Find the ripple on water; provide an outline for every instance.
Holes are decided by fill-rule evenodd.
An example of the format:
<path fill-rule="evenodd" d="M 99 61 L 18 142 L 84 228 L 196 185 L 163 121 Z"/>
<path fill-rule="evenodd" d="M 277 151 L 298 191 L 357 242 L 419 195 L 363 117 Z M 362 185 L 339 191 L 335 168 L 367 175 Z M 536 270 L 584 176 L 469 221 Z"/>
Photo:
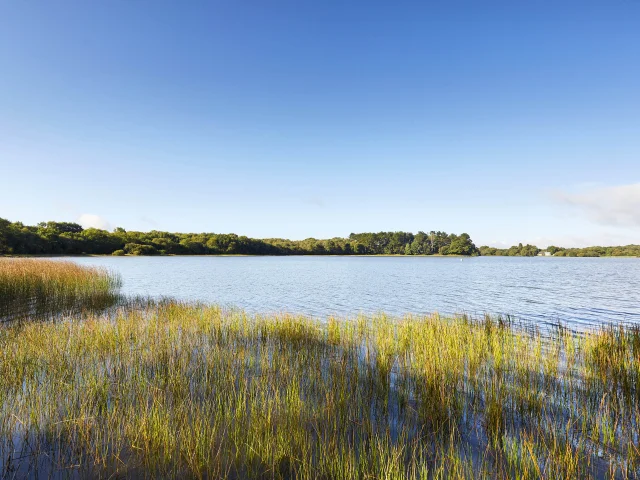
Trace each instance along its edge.
<path fill-rule="evenodd" d="M 464 312 L 474 315 L 507 314 L 537 322 L 543 325 L 563 323 L 580 330 L 604 322 L 640 322 L 640 260 L 631 258 L 538 258 L 486 257 L 466 259 L 462 262 L 455 258 L 413 257 L 210 257 L 81 257 L 72 259 L 78 263 L 105 266 L 120 273 L 124 281 L 123 293 L 135 295 L 170 296 L 180 299 L 232 305 L 254 313 L 295 312 L 321 317 L 331 315 L 353 316 L 359 313 L 374 313 L 382 311 L 395 315 L 438 312 L 448 314 Z"/>

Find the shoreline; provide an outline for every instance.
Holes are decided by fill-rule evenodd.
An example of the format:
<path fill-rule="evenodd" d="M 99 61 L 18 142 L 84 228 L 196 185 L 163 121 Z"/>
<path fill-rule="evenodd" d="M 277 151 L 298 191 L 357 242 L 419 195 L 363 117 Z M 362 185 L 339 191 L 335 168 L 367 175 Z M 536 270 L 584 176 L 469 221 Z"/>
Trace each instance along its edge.
<path fill-rule="evenodd" d="M 284 258 L 291 257 L 339 257 L 343 258 L 354 257 L 360 258 L 373 257 L 382 258 L 386 257 L 409 258 L 428 258 L 432 257 L 441 258 L 458 258 L 462 259 L 485 258 L 539 258 L 543 259 L 558 258 L 630 258 L 640 259 L 640 256 L 626 255 L 578 256 L 526 256 L 518 255 L 514 256 L 504 255 L 459 255 L 425 254 L 410 255 L 398 254 L 316 254 L 288 254 L 284 255 L 254 254 L 193 254 L 135 255 L 127 254 L 123 255 L 101 254 L 0 254 L 0 258 L 79 258 L 92 257 L 107 258 L 114 257 L 121 258 L 125 257 L 138 258 L 193 257 L 280 257 Z"/>

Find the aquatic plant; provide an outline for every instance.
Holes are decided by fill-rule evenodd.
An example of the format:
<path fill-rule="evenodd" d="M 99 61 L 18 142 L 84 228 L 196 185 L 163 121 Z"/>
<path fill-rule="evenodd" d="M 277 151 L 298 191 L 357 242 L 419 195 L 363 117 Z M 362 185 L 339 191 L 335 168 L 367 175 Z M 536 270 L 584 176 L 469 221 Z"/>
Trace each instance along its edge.
<path fill-rule="evenodd" d="M 36 259 L 0 258 L 0 320 L 26 318 L 45 317 L 63 312 L 77 312 L 83 310 L 95 310 L 113 304 L 116 299 L 121 283 L 119 276 L 104 269 L 80 266 L 72 262 Z"/>
<path fill-rule="evenodd" d="M 632 327 L 605 327 L 581 336 L 561 328 L 548 335 L 504 319 L 433 316 L 392 318 L 382 315 L 322 321 L 291 315 L 252 316 L 215 307 L 167 302 L 141 307 L 120 307 L 116 314 L 75 316 L 59 322 L 12 324 L 0 329 L 0 476 L 130 476 L 216 478 L 552 478 L 633 477 L 639 474 L 640 451 L 638 447 L 640 331 Z"/>

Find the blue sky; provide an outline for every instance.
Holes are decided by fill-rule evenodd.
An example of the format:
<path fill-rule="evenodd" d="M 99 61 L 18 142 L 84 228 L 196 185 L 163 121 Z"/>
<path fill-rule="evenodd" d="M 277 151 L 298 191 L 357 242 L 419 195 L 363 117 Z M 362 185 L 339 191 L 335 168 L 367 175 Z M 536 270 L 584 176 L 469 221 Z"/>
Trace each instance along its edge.
<path fill-rule="evenodd" d="M 640 243 L 640 1 L 486 2 L 246 2 L 113 0 L 108 2 L 15 0 L 0 2 L 0 217 L 32 224 L 42 220 L 79 221 L 85 225 L 194 232 L 233 232 L 256 237 L 323 238 L 363 231 L 398 230 L 440 230 L 469 233 L 477 244 L 552 243 L 567 245 Z"/>

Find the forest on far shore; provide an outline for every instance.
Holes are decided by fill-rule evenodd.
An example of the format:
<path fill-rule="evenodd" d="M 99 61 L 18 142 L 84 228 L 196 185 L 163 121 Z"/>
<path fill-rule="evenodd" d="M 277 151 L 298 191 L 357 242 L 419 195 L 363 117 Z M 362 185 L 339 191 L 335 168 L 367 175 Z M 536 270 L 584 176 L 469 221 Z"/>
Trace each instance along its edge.
<path fill-rule="evenodd" d="M 468 234 L 450 234 L 440 231 L 419 232 L 415 234 L 408 232 L 352 233 L 346 238 L 317 239 L 291 240 L 279 238 L 256 239 L 234 234 L 210 233 L 172 233 L 153 230 L 148 232 L 128 231 L 119 227 L 111 231 L 93 228 L 85 229 L 77 223 L 49 221 L 30 226 L 0 218 L 0 255 L 70 255 L 85 254 L 108 255 L 210 255 L 233 254 L 260 255 L 472 255 L 535 256 L 544 251 L 535 246 L 519 244 L 508 249 L 501 249 L 485 246 L 477 248 Z M 543 250 L 554 256 L 640 256 L 640 244 L 616 247 L 565 248 L 553 246 Z"/>
<path fill-rule="evenodd" d="M 148 232 L 128 231 L 122 228 L 116 228 L 112 232 L 94 228 L 85 229 L 77 223 L 49 221 L 30 226 L 0 218 L 0 254 L 70 254 L 135 255 L 214 255 L 219 254 L 276 255 L 427 255 L 479 255 L 479 251 L 467 233 L 457 235 L 438 231 L 411 233 L 403 232 L 355 233 L 346 238 L 291 240 L 279 238 L 256 239 L 235 234 L 207 233 L 172 233 L 153 230 Z"/>
<path fill-rule="evenodd" d="M 479 254 L 483 256 L 534 256 L 547 252 L 552 256 L 581 257 L 629 256 L 640 257 L 640 245 L 612 246 L 607 247 L 597 246 L 593 246 L 581 248 L 567 248 L 555 246 L 550 246 L 545 249 L 540 249 L 532 244 L 522 245 L 521 243 L 517 246 L 513 246 L 507 249 L 502 249 L 486 246 L 479 247 Z"/>

